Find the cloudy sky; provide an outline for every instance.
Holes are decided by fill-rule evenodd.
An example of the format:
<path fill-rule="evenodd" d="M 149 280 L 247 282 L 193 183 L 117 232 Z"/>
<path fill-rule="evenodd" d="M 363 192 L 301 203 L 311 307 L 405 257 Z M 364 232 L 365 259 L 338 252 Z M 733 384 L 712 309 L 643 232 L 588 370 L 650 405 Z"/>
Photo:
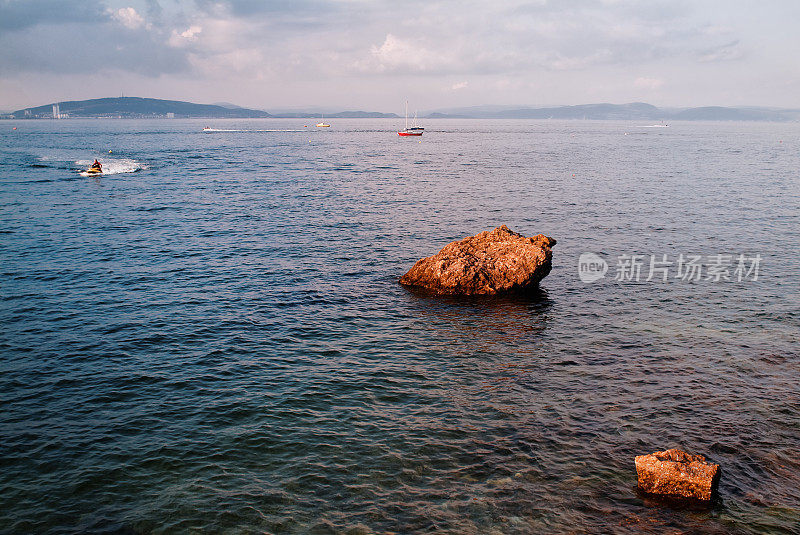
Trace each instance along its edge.
<path fill-rule="evenodd" d="M 644 101 L 660 106 L 753 105 L 800 107 L 800 3 L 796 0 L 669 0 L 469 0 L 447 1 L 419 0 L 0 0 L 0 109 L 10 110 L 57 101 L 124 95 L 186 100 L 207 103 L 224 101 L 268 110 L 320 106 L 333 110 L 354 109 L 401 112 L 406 98 L 419 110 L 485 104 L 541 105 Z"/>

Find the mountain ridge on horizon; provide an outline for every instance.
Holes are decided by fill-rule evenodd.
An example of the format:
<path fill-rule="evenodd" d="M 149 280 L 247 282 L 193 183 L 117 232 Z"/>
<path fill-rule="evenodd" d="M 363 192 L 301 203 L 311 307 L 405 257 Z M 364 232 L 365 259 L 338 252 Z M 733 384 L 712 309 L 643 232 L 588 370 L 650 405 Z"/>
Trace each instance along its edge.
<path fill-rule="evenodd" d="M 540 107 L 516 106 L 477 106 L 442 109 L 430 113 L 425 117 L 442 118 L 511 119 L 576 119 L 599 120 L 651 120 L 662 121 L 669 120 L 770 121 L 781 122 L 800 121 L 800 109 L 759 107 L 755 106 L 728 107 L 722 106 L 684 107 L 658 107 L 644 102 L 635 102 L 623 104 L 602 103 Z"/>
<path fill-rule="evenodd" d="M 426 113 L 420 118 L 522 119 L 644 120 L 666 121 L 671 120 L 762 121 L 783 122 L 800 121 L 800 109 L 749 106 L 658 107 L 643 101 L 623 104 L 600 103 L 541 107 L 492 105 L 459 107 L 436 109 Z M 152 118 L 165 117 L 188 118 L 312 118 L 321 116 L 320 108 L 292 112 L 272 113 L 263 110 L 242 107 L 224 101 L 214 104 L 199 104 L 191 102 L 140 97 L 108 97 L 78 101 L 65 101 L 22 109 L 6 114 L 6 118 L 22 119 L 53 118 L 53 106 L 58 103 L 62 117 L 79 118 Z M 354 110 L 323 113 L 327 118 L 400 118 L 398 114 L 368 111 Z"/>
<path fill-rule="evenodd" d="M 19 109 L 8 113 L 6 118 L 21 119 L 37 119 L 54 118 L 53 106 L 58 103 L 60 118 L 159 118 L 163 117 L 188 118 L 311 118 L 320 116 L 320 112 L 304 112 L 272 114 L 262 110 L 242 107 L 228 102 L 220 102 L 213 104 L 199 104 L 186 101 L 167 100 L 144 97 L 105 97 L 76 101 L 60 101 L 38 106 Z M 328 118 L 398 118 L 396 114 L 363 111 L 325 112 Z"/>

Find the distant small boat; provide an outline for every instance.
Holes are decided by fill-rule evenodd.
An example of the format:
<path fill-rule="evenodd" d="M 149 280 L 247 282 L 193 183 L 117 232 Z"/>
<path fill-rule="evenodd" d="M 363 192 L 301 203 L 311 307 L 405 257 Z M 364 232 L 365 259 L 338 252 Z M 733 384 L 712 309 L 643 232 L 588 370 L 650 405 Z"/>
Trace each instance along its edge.
<path fill-rule="evenodd" d="M 324 122 L 324 115 L 322 115 L 322 121 L 316 124 L 316 127 L 330 127 L 331 125 Z"/>
<path fill-rule="evenodd" d="M 406 101 L 405 124 L 405 130 L 398 131 L 398 135 L 403 137 L 410 136 L 422 136 L 424 128 L 416 126 L 416 113 L 415 116 L 415 124 L 412 128 L 408 126 L 408 101 Z"/>

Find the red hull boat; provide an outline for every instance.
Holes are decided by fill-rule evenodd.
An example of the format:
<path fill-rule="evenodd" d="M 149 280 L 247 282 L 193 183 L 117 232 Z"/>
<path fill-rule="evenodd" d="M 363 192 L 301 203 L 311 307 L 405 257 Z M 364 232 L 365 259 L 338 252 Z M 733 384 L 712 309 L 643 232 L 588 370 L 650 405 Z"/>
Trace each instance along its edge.
<path fill-rule="evenodd" d="M 406 101 L 406 105 L 405 124 L 406 128 L 404 130 L 398 131 L 398 135 L 403 137 L 410 136 L 422 136 L 424 128 L 416 126 L 416 121 L 413 127 L 409 128 L 408 123 L 408 101 Z"/>

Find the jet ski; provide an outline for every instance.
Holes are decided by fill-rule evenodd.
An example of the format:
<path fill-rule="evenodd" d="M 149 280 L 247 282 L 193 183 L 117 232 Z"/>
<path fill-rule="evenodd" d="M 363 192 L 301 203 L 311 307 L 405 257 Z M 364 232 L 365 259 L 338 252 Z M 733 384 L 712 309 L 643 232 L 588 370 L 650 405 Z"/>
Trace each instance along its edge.
<path fill-rule="evenodd" d="M 86 173 L 91 175 L 102 174 L 102 167 L 99 165 L 91 165 L 86 171 Z"/>

